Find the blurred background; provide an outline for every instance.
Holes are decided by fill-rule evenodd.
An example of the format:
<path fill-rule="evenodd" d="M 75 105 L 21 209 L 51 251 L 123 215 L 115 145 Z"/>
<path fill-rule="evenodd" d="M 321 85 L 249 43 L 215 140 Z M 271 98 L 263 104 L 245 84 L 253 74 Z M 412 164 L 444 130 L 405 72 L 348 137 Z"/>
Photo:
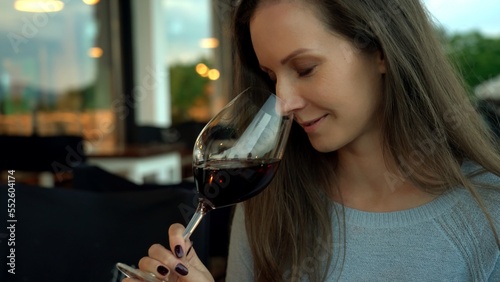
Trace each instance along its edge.
<path fill-rule="evenodd" d="M 31 245 L 21 240 L 18 256 L 28 268 L 22 275 L 45 275 L 55 282 L 54 276 L 79 264 L 33 270 L 41 259 L 32 254 L 46 255 L 56 250 L 55 246 L 69 237 L 68 246 L 60 245 L 60 249 L 72 249 L 75 242 L 87 241 L 85 248 L 108 256 L 106 263 L 97 261 L 86 269 L 95 269 L 95 277 L 85 276 L 86 270 L 72 269 L 73 273 L 82 273 L 77 281 L 119 281 L 120 277 L 113 265 L 118 260 L 134 264 L 155 240 L 165 239 L 170 213 L 175 212 L 187 222 L 186 209 L 173 205 L 169 190 L 193 192 L 191 156 L 194 140 L 205 123 L 226 104 L 232 92 L 232 44 L 229 32 L 230 14 L 236 0 L 0 0 L 0 184 L 12 188 L 11 176 L 15 173 L 16 194 L 19 198 L 17 210 L 24 214 L 25 227 L 16 229 L 17 238 L 45 238 L 54 242 L 47 244 L 41 239 Z M 495 134 L 500 137 L 500 2 L 496 0 L 422 0 L 431 15 L 445 51 L 464 79 L 471 99 Z M 223 280 L 225 268 L 230 212 L 228 208 L 207 221 L 211 224 L 199 229 L 201 239 L 211 237 L 209 243 L 197 243 L 197 252 L 205 257 L 214 276 Z M 121 233 L 120 226 L 141 223 L 144 229 Z M 184 195 L 182 199 L 191 213 L 196 202 L 192 194 Z M 108 236 L 90 237 L 93 230 L 98 230 L 104 226 L 111 227 Z M 20 189 L 21 184 L 53 188 L 76 188 L 74 194 L 67 189 Z M 86 256 L 76 252 L 83 265 L 94 260 L 94 252 Z M 167 218 L 151 218 L 153 203 L 161 210 L 153 213 Z M 0 241 L 3 248 L 7 234 L 1 228 Z M 114 239 L 130 235 L 127 241 L 116 244 Z M 71 199 L 52 198 L 58 191 Z M 51 228 L 63 228 L 55 238 Z M 64 253 L 58 261 L 73 261 Z M 113 277 L 102 279 L 102 272 Z M 63 235 L 71 227 L 72 235 Z M 109 201 L 117 206 L 108 208 Z M 47 245 L 49 249 L 35 249 Z"/>
<path fill-rule="evenodd" d="M 148 1 L 84 0 L 44 1 L 0 0 L 0 134 L 21 135 L 32 135 L 83 134 L 88 149 L 103 150 L 138 142 L 137 127 L 143 126 L 166 127 L 188 121 L 206 121 L 226 102 L 231 71 L 227 61 L 231 55 L 225 34 L 230 5 L 208 0 L 162 0 Z"/>
<path fill-rule="evenodd" d="M 144 135 L 144 129 L 163 129 L 189 122 L 206 122 L 227 100 L 231 87 L 231 50 L 228 27 L 231 0 L 69 0 L 62 1 L 45 0 L 0 0 L 0 135 L 82 135 L 88 153 L 115 149 L 126 144 L 141 144 L 155 141 L 153 136 Z M 496 98 L 498 91 L 494 86 L 500 72 L 500 19 L 497 14 L 500 9 L 500 2 L 492 0 L 475 1 L 469 0 L 424 0 L 425 4 L 433 15 L 444 46 L 469 86 L 472 99 Z M 163 138 L 176 138 L 163 131 Z"/>
<path fill-rule="evenodd" d="M 231 88 L 231 48 L 228 36 L 228 23 L 231 6 L 230 0 L 99 0 L 41 1 L 47 3 L 38 7 L 34 1 L 12 0 L 0 0 L 0 135 L 37 135 L 81 134 L 87 142 L 86 149 L 95 151 L 112 149 L 126 144 L 148 142 L 147 137 L 138 135 L 142 126 L 166 128 L 187 122 L 206 122 L 226 101 Z M 493 1 L 466 1 L 425 0 L 425 4 L 433 15 L 447 52 L 461 71 L 469 87 L 472 98 L 487 98 L 500 94 L 486 93 L 491 89 L 476 90 L 482 84 L 497 79 L 500 72 L 500 19 L 497 14 L 500 8 L 500 3 Z"/>
<path fill-rule="evenodd" d="M 0 0 L 0 136 L 79 136 L 83 139 L 79 153 L 83 159 L 97 160 L 102 157 L 149 154 L 134 151 L 163 144 L 182 143 L 185 147 L 175 149 L 185 157 L 181 178 L 190 176 L 190 160 L 188 156 L 194 139 L 204 123 L 226 103 L 231 89 L 231 52 L 228 29 L 231 1 L 194 0 L 64 0 Z M 0 140 L 9 154 L 4 159 L 5 165 L 14 170 L 13 159 L 29 158 L 21 147 Z M 71 169 L 72 164 L 61 162 L 63 167 Z"/>

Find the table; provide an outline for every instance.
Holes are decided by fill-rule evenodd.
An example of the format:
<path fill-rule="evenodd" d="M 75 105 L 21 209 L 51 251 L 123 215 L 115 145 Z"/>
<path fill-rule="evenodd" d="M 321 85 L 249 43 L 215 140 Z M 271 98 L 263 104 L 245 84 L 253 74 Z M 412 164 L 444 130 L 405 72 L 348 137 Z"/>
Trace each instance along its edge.
<path fill-rule="evenodd" d="M 128 179 L 137 184 L 143 184 L 146 177 L 152 177 L 155 184 L 172 184 L 182 182 L 182 167 L 181 156 L 186 149 L 184 144 L 163 144 L 161 145 L 128 145 L 124 147 L 104 152 L 91 152 L 88 156 L 87 162 L 100 167 L 113 173 L 122 174 Z"/>

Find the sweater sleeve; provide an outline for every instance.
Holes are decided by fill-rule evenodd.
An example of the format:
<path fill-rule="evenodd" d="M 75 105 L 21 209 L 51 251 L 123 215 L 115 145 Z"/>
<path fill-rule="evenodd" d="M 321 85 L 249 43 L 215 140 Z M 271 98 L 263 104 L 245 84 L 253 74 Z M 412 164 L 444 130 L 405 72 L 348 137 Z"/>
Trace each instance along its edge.
<path fill-rule="evenodd" d="M 236 208 L 233 219 L 231 229 L 231 233 L 229 247 L 228 262 L 226 276 L 226 281 L 250 282 L 254 281 L 253 272 L 253 260 L 246 232 L 243 206 L 240 203 Z"/>
<path fill-rule="evenodd" d="M 497 259 L 496 264 L 488 280 L 489 281 L 491 282 L 500 281 L 500 255 Z"/>
<path fill-rule="evenodd" d="M 490 214 L 493 221 L 494 226 L 498 235 L 500 236 L 500 191 L 493 189 L 484 189 L 479 191 L 482 192 L 482 197 L 485 201 L 486 208 Z M 489 276 L 487 281 L 493 282 L 500 281 L 500 251 L 495 243 L 493 247 L 496 251 L 496 261 L 493 268 L 492 272 Z M 500 187 L 500 177 L 496 176 L 492 174 L 487 174 L 480 179 L 486 183 L 492 184 L 493 186 Z"/>

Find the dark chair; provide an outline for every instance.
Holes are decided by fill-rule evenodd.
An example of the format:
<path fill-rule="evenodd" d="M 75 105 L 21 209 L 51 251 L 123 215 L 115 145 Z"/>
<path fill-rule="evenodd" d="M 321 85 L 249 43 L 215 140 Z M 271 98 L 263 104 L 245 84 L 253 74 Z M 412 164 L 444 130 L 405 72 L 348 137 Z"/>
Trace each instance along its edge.
<path fill-rule="evenodd" d="M 71 172 L 74 167 L 86 162 L 87 157 L 84 151 L 84 141 L 82 136 L 71 136 L 67 135 L 55 136 L 20 136 L 0 135 L 0 145 L 3 149 L 0 161 L 0 172 L 5 171 L 14 170 L 18 172 L 18 182 L 28 184 L 36 184 L 48 187 L 61 186 L 65 186 L 72 176 Z"/>
<path fill-rule="evenodd" d="M 120 281 L 123 277 L 115 268 L 115 262 L 121 262 L 136 266 L 141 257 L 145 256 L 150 245 L 157 243 L 168 246 L 168 229 L 170 225 L 177 222 L 185 225 L 193 213 L 196 200 L 194 191 L 189 189 L 150 189 L 142 191 L 117 192 L 95 192 L 64 188 L 44 189 L 46 188 L 15 184 L 15 247 L 9 247 L 7 241 L 11 236 L 5 224 L 9 224 L 5 215 L 1 220 L 0 229 L 0 254 L 0 281 L 84 281 L 109 282 Z M 209 221 L 203 220 L 191 238 L 199 256 L 206 264 L 208 257 L 208 247 Z M 15 248 L 15 275 L 10 274 L 7 256 L 10 252 L 10 248 Z M 0 186 L 1 206 L 7 208 L 8 185 Z"/>
<path fill-rule="evenodd" d="M 0 160 L 0 170 L 14 170 L 34 172 L 43 172 L 43 171 L 56 173 L 70 171 L 73 167 L 86 162 L 87 157 L 84 151 L 84 144 L 82 136 L 69 136 L 65 135 L 61 136 L 18 136 L 2 135 L 0 138 L 0 145 L 3 149 L 4 155 Z"/>
<path fill-rule="evenodd" d="M 95 165 L 83 164 L 73 168 L 73 188 L 80 190 L 86 190 L 98 192 L 119 192 L 136 191 L 152 189 L 170 189 L 170 188 L 194 190 L 195 188 L 195 183 L 188 181 L 183 181 L 180 183 L 169 185 L 162 185 L 145 183 L 139 185 L 120 176 L 109 172 Z"/>
<path fill-rule="evenodd" d="M 72 187 L 79 190 L 85 190 L 97 192 L 121 192 L 142 190 L 141 186 L 118 175 L 109 172 L 95 165 L 83 164 L 75 167 L 73 170 L 73 174 Z"/>

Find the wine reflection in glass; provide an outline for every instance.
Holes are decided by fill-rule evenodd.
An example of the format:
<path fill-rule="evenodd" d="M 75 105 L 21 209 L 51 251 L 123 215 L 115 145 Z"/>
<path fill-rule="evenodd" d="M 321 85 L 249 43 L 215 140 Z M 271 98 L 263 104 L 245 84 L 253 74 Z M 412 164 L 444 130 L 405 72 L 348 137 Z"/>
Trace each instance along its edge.
<path fill-rule="evenodd" d="M 264 89 L 258 88 L 248 88 L 233 99 L 216 115 L 209 121 L 199 134 L 193 149 L 193 170 L 199 202 L 196 211 L 186 228 L 183 236 L 186 241 L 194 231 L 206 213 L 213 209 L 235 205 L 256 195 L 265 189 L 273 178 L 277 170 L 284 151 L 293 119 L 292 113 L 285 113 L 284 102 L 274 94 Z M 152 274 L 118 263 L 117 267 L 127 276 L 148 281 L 161 281 Z"/>

